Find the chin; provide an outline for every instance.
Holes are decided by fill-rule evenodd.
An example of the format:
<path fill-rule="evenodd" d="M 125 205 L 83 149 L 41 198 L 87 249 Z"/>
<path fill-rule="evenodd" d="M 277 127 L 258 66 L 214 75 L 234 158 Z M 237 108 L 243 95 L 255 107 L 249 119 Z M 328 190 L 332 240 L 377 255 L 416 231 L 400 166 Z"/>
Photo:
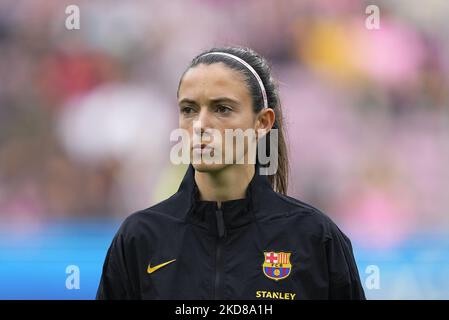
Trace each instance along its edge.
<path fill-rule="evenodd" d="M 214 172 L 219 171 L 229 165 L 225 164 L 207 164 L 203 162 L 201 163 L 192 163 L 192 165 L 196 171 L 201 172 Z"/>

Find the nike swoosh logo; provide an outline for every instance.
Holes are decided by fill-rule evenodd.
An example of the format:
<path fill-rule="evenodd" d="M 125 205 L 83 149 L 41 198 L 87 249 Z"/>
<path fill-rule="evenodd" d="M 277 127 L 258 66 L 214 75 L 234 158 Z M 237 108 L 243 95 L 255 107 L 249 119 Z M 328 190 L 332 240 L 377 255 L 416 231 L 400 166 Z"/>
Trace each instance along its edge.
<path fill-rule="evenodd" d="M 163 267 L 177 260 L 175 259 L 168 261 L 164 263 L 157 265 L 153 267 L 150 266 L 150 264 L 148 265 L 147 272 L 150 274 Z"/>

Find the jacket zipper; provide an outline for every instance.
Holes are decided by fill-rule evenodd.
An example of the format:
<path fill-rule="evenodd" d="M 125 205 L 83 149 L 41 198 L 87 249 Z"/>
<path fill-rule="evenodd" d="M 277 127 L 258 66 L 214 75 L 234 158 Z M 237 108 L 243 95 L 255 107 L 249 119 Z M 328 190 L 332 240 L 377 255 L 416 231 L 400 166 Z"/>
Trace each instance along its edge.
<path fill-rule="evenodd" d="M 214 300 L 223 300 L 222 289 L 222 284 L 223 280 L 222 273 L 223 266 L 222 257 L 222 249 L 226 235 L 226 231 L 224 223 L 223 212 L 219 207 L 214 214 L 216 214 L 217 228 L 218 233 L 217 237 L 216 246 L 216 270 L 215 277 L 214 296 Z"/>

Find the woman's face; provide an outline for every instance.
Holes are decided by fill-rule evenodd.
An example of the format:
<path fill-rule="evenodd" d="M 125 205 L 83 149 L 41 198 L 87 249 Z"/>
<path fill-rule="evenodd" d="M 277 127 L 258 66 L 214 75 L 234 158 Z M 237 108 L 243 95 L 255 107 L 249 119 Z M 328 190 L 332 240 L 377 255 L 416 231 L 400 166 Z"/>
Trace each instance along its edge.
<path fill-rule="evenodd" d="M 232 139 L 231 147 L 226 150 L 225 137 L 225 129 L 240 129 L 244 131 L 248 129 L 258 130 L 257 116 L 253 111 L 251 96 L 243 75 L 221 63 L 215 63 L 210 65 L 200 64 L 188 70 L 183 76 L 178 93 L 179 117 L 179 127 L 188 131 L 190 139 L 190 160 L 195 169 L 199 171 L 213 171 L 220 170 L 229 165 L 235 164 L 237 160 L 243 160 L 247 164 L 248 138 L 244 139 L 243 147 L 236 148 L 236 138 Z M 225 155 L 232 147 L 232 163 L 225 159 Z M 220 163 L 205 163 L 204 157 L 211 159 L 221 159 Z M 212 129 L 216 129 L 215 134 L 212 134 Z M 222 153 L 219 157 L 217 153 Z"/>

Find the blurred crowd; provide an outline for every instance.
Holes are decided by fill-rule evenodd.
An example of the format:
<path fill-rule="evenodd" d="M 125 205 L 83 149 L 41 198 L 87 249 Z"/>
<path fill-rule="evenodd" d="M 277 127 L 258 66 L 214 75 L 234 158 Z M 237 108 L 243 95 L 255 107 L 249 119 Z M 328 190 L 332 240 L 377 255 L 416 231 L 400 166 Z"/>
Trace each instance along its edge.
<path fill-rule="evenodd" d="M 102 1 L 2 0 L 0 4 L 0 220 L 28 224 L 56 218 L 124 217 L 134 211 L 148 207 L 175 192 L 186 168 L 170 165 L 170 131 L 177 127 L 176 91 L 180 76 L 191 59 L 201 51 L 213 46 L 242 45 L 255 49 L 270 61 L 280 89 L 290 150 L 290 195 L 317 207 L 342 224 L 347 232 L 369 246 L 393 246 L 417 231 L 449 232 L 449 44 L 447 36 L 449 5 L 447 1 L 374 1 L 380 9 L 380 30 L 368 30 L 365 25 L 367 1 L 352 0 L 318 0 L 302 1 L 272 0 Z M 80 6 L 80 30 L 67 30 L 65 8 L 72 4 Z"/>

